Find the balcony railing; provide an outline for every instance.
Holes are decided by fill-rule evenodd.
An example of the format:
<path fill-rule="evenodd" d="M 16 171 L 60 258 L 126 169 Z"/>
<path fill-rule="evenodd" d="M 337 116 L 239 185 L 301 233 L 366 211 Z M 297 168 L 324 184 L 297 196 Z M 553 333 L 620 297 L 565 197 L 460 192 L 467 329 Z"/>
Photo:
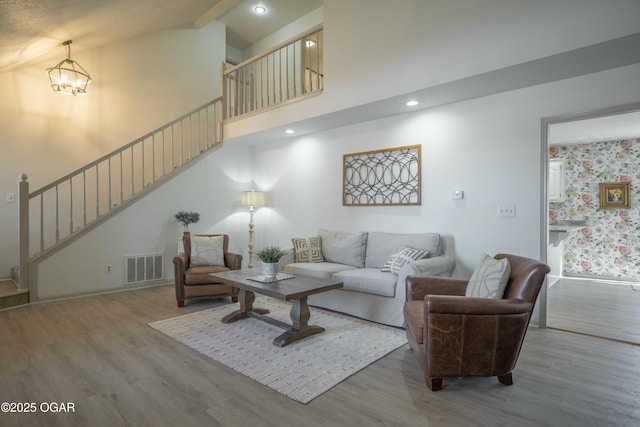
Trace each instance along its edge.
<path fill-rule="evenodd" d="M 261 54 L 232 67 L 223 69 L 221 83 L 222 87 L 224 119 L 231 119 L 279 105 L 292 100 L 321 92 L 323 88 L 323 26 L 317 26 Z"/>
<path fill-rule="evenodd" d="M 40 256 L 55 246 L 68 240 L 89 226 L 95 224 L 117 209 L 122 207 L 146 190 L 168 177 L 178 168 L 188 163 L 222 141 L 222 99 L 218 98 L 188 113 L 44 187 L 30 193 L 26 174 L 21 175 L 19 184 L 20 234 L 20 288 L 28 289 L 30 259 Z"/>

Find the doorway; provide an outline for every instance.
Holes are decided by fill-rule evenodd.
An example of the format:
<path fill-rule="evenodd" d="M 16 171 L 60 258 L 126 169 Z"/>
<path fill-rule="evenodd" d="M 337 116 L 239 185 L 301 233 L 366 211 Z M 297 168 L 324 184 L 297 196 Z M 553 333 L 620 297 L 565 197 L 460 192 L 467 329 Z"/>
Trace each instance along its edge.
<path fill-rule="evenodd" d="M 542 258 L 553 268 L 541 293 L 540 304 L 540 327 L 550 327 L 640 344 L 640 335 L 631 332 L 640 322 L 640 287 L 635 287 L 618 273 L 607 277 L 608 271 L 603 265 L 601 254 L 588 255 L 570 250 L 571 256 L 567 265 L 563 265 L 563 239 L 570 239 L 573 246 L 578 240 L 583 247 L 589 249 L 591 229 L 579 227 L 569 227 L 565 233 L 553 233 L 550 228 L 557 229 L 556 224 L 571 225 L 574 220 L 589 219 L 589 212 L 605 212 L 598 209 L 598 191 L 584 191 L 579 181 L 589 177 L 589 168 L 593 168 L 588 155 L 580 155 L 580 148 L 589 154 L 589 147 L 598 141 L 617 141 L 629 138 L 639 145 L 634 138 L 640 138 L 640 103 L 591 112 L 542 119 L 543 210 L 541 217 L 543 234 L 541 240 Z M 550 148 L 560 145 L 566 150 L 574 151 L 570 158 L 575 169 L 576 161 L 586 172 L 577 179 L 575 175 L 568 174 L 564 187 L 571 193 L 567 196 L 571 202 L 577 200 L 583 212 L 576 212 L 576 205 L 562 203 L 564 195 L 557 193 L 557 185 L 550 181 L 558 171 L 554 168 L 550 176 L 549 161 L 561 158 L 555 151 L 550 154 Z M 633 178 L 640 170 L 640 166 L 634 165 L 628 177 L 610 174 L 608 181 Z M 638 221 L 638 198 L 634 198 L 631 208 L 631 220 Z M 615 246 L 615 238 L 607 241 L 613 247 L 600 249 L 615 250 L 626 245 Z M 594 177 L 597 182 L 604 179 L 600 170 Z M 618 256 L 615 262 L 624 263 L 624 257 Z M 638 254 L 634 254 L 633 262 L 637 264 Z M 632 244 L 632 250 L 637 250 L 640 245 Z M 599 184 L 589 183 L 591 189 Z"/>

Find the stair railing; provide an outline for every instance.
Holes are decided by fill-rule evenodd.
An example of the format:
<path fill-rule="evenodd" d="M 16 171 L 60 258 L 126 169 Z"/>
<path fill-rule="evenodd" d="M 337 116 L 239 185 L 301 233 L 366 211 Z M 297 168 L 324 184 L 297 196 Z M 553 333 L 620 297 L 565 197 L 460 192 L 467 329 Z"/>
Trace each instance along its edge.
<path fill-rule="evenodd" d="M 323 88 L 323 30 L 321 24 L 235 66 L 227 68 L 223 64 L 222 69 L 221 90 L 223 101 L 224 118 L 229 119 L 264 110 L 306 96 L 320 93 Z"/>
<path fill-rule="evenodd" d="M 110 214 L 128 204 L 141 194 L 167 178 L 178 169 L 222 142 L 222 98 L 217 98 L 153 131 L 77 170 L 29 194 L 28 175 L 21 173 L 19 187 L 20 289 L 29 289 L 31 262 L 52 250 L 57 246 L 79 235 L 81 231 L 98 224 Z"/>

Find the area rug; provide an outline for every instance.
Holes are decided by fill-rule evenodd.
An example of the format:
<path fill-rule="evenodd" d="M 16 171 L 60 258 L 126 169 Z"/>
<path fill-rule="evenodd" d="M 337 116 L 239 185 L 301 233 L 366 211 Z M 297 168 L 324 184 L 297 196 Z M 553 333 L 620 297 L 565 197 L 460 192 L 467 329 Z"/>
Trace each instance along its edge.
<path fill-rule="evenodd" d="M 151 327 L 242 374 L 247 376 L 288 397 L 302 403 L 307 403 L 355 373 L 403 345 L 407 342 L 404 330 L 381 325 L 312 307 L 309 324 L 325 327 L 326 331 L 300 340 L 281 348 L 272 344 L 273 339 L 285 331 L 266 322 L 251 318 L 225 324 L 220 321 L 222 317 L 238 308 L 238 304 L 230 304 L 160 321 L 149 323 Z M 268 316 L 289 323 L 290 304 L 266 297 L 257 297 L 254 306 L 271 310 Z"/>

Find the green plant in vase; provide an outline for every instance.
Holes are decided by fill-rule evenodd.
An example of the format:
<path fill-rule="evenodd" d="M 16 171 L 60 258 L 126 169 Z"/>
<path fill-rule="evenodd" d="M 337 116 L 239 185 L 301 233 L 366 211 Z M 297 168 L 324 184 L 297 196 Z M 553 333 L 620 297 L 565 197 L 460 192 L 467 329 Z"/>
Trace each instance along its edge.
<path fill-rule="evenodd" d="M 285 250 L 279 247 L 275 246 L 267 246 L 261 250 L 256 254 L 262 262 L 262 274 L 266 277 L 274 277 L 277 275 L 278 267 L 278 262 L 281 257 L 286 254 Z"/>
<path fill-rule="evenodd" d="M 200 216 L 198 212 L 192 212 L 180 211 L 173 216 L 178 222 L 182 224 L 184 233 L 190 232 L 190 224 L 199 222 Z"/>

